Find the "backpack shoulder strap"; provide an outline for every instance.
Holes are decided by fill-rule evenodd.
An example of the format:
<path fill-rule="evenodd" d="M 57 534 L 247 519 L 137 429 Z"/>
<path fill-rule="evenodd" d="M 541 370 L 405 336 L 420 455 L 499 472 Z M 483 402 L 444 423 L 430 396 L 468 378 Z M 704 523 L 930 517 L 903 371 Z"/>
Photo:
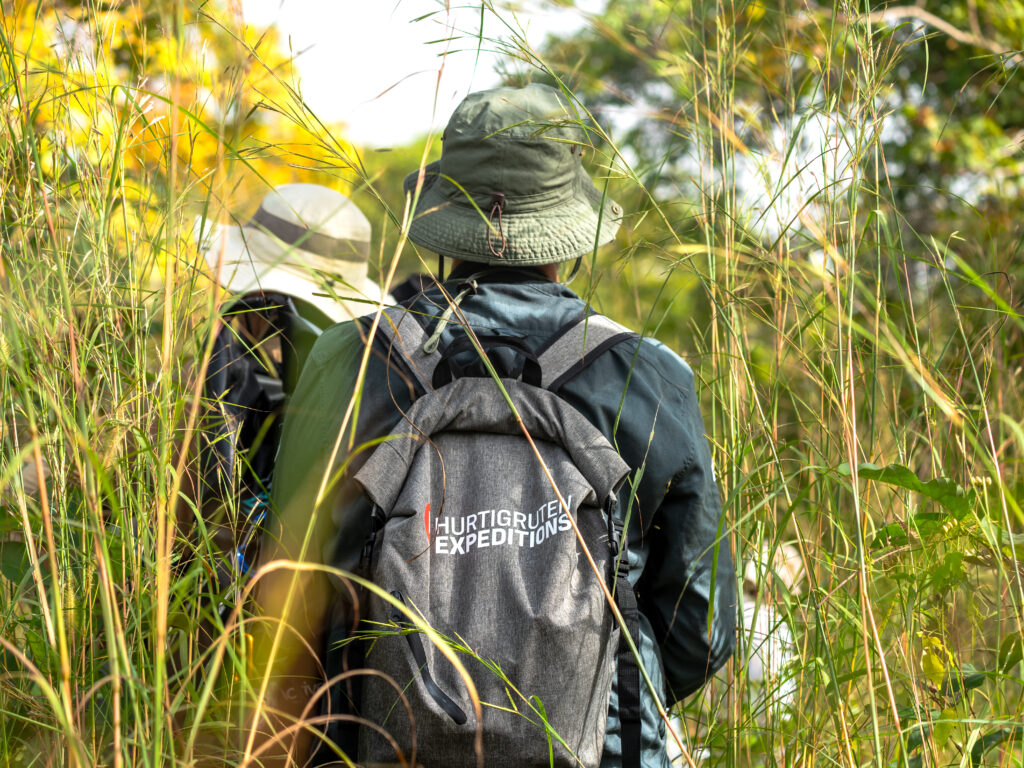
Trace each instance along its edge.
<path fill-rule="evenodd" d="M 424 346 L 428 339 L 428 335 L 412 312 L 401 306 L 383 308 L 378 330 L 388 347 L 389 362 L 398 361 L 413 377 L 421 394 L 431 391 L 434 371 L 441 360 L 441 356 L 436 350 L 429 352 L 424 351 Z"/>
<path fill-rule="evenodd" d="M 602 352 L 624 340 L 637 337 L 635 333 L 606 317 L 597 313 L 584 315 L 566 324 L 550 338 L 538 353 L 538 362 L 541 369 L 541 387 L 555 392 L 566 382 L 577 375 L 594 361 Z M 389 361 L 396 361 L 412 375 L 421 394 L 432 390 L 435 369 L 442 361 L 442 355 L 436 350 L 424 351 L 429 336 L 412 312 L 401 306 L 384 308 L 378 330 L 388 347 Z"/>
<path fill-rule="evenodd" d="M 619 543 L 623 544 L 616 566 L 614 580 L 617 606 L 625 622 L 616 653 L 622 767 L 627 768 L 640 768 L 642 752 L 642 724 L 641 677 L 626 634 L 639 646 L 639 609 L 636 595 L 628 579 L 629 571 L 628 549 L 621 519 L 613 518 L 615 550 L 619 552 Z M 601 314 L 585 314 L 567 324 L 549 340 L 538 356 L 544 388 L 556 394 L 562 385 L 580 373 L 609 348 L 627 339 L 636 338 L 636 334 Z"/>
<path fill-rule="evenodd" d="M 608 318 L 597 313 L 587 314 L 568 323 L 549 340 L 538 356 L 542 374 L 542 387 L 555 392 L 567 381 L 577 375 L 588 366 L 605 350 L 628 338 L 634 338 L 636 334 Z"/>

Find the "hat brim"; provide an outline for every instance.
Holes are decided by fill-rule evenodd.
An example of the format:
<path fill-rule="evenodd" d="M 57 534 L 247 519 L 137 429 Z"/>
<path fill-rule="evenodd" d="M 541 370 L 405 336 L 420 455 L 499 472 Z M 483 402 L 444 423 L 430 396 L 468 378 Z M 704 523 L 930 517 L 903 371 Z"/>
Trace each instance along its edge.
<path fill-rule="evenodd" d="M 211 234 L 209 247 L 202 250 L 212 278 L 232 294 L 241 295 L 257 291 L 282 293 L 302 300 L 314 306 L 335 322 L 342 322 L 367 314 L 374 309 L 367 301 L 378 302 L 382 295 L 378 285 L 366 277 L 365 265 L 353 265 L 353 269 L 340 272 L 337 281 L 321 279 L 316 273 L 291 263 L 285 263 L 281 245 L 261 230 L 222 224 Z M 291 248 L 290 255 L 302 254 L 301 249 Z M 220 274 L 216 273 L 220 261 Z"/>
<path fill-rule="evenodd" d="M 493 220 L 493 231 L 487 223 L 486 212 L 474 207 L 462 192 L 453 196 L 442 181 L 439 160 L 424 167 L 424 181 L 407 236 L 416 244 L 441 255 L 494 265 L 537 265 L 562 262 L 580 257 L 613 240 L 621 222 L 621 207 L 597 189 L 581 166 L 571 198 L 541 210 L 517 214 L 505 213 L 501 220 L 501 230 L 504 234 L 505 250 L 499 258 L 494 252 L 501 252 L 501 236 L 497 233 L 498 219 Z M 420 172 L 415 170 L 403 181 L 406 193 L 414 192 Z"/>

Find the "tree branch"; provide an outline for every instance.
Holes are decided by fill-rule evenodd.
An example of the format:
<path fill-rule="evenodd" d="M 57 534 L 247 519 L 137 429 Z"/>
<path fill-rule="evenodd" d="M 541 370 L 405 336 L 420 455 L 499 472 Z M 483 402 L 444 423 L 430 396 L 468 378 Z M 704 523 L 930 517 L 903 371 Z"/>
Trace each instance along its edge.
<path fill-rule="evenodd" d="M 830 9 L 812 6 L 812 9 L 827 14 L 832 14 L 836 20 L 846 23 L 896 23 L 909 20 L 916 20 L 945 34 L 959 43 L 984 49 L 1002 57 L 1005 63 L 1020 65 L 1024 60 L 1021 52 L 1007 49 L 995 41 L 975 33 L 962 30 L 925 9 L 915 6 L 894 6 L 867 14 L 851 15 L 832 13 Z"/>

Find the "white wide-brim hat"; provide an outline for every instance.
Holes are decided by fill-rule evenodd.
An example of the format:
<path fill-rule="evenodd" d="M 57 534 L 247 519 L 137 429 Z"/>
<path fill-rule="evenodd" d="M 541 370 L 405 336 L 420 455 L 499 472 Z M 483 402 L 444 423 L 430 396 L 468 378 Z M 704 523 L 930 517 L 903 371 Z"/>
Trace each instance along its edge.
<path fill-rule="evenodd" d="M 213 225 L 199 217 L 196 221 L 196 235 L 214 279 L 232 293 L 240 295 L 257 291 L 282 293 L 310 303 L 337 323 L 370 313 L 381 298 L 380 287 L 367 277 L 367 262 L 370 251 L 370 223 L 350 199 L 332 189 L 312 184 L 291 184 L 279 187 L 267 195 L 249 222 L 239 225 Z"/>

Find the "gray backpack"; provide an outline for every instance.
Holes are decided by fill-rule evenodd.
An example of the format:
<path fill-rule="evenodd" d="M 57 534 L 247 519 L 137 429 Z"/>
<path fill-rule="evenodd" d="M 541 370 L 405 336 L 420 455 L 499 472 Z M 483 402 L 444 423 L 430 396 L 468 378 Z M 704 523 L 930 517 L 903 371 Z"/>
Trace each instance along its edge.
<path fill-rule="evenodd" d="M 405 762 L 433 768 L 490 767 L 598 765 L 601 760 L 613 673 L 618 666 L 624 766 L 639 762 L 639 675 L 583 547 L 588 550 L 635 638 L 637 618 L 635 596 L 628 583 L 616 493 L 630 469 L 599 430 L 556 394 L 560 385 L 583 370 L 605 349 L 635 335 L 600 315 L 587 315 L 561 329 L 538 354 L 525 354 L 522 380 L 502 379 L 509 401 L 492 377 L 461 377 L 445 352 L 423 351 L 428 337 L 412 312 L 389 309 L 380 322 L 392 363 L 401 365 L 420 393 L 395 432 L 377 448 L 355 478 L 374 505 L 373 535 L 367 549 L 371 580 L 393 600 L 371 595 L 360 633 L 368 641 L 362 699 L 359 753 L 361 764 Z M 479 721 L 466 680 L 412 617 L 432 627 L 468 672 L 482 705 Z M 479 337 L 488 356 L 516 340 Z"/>

